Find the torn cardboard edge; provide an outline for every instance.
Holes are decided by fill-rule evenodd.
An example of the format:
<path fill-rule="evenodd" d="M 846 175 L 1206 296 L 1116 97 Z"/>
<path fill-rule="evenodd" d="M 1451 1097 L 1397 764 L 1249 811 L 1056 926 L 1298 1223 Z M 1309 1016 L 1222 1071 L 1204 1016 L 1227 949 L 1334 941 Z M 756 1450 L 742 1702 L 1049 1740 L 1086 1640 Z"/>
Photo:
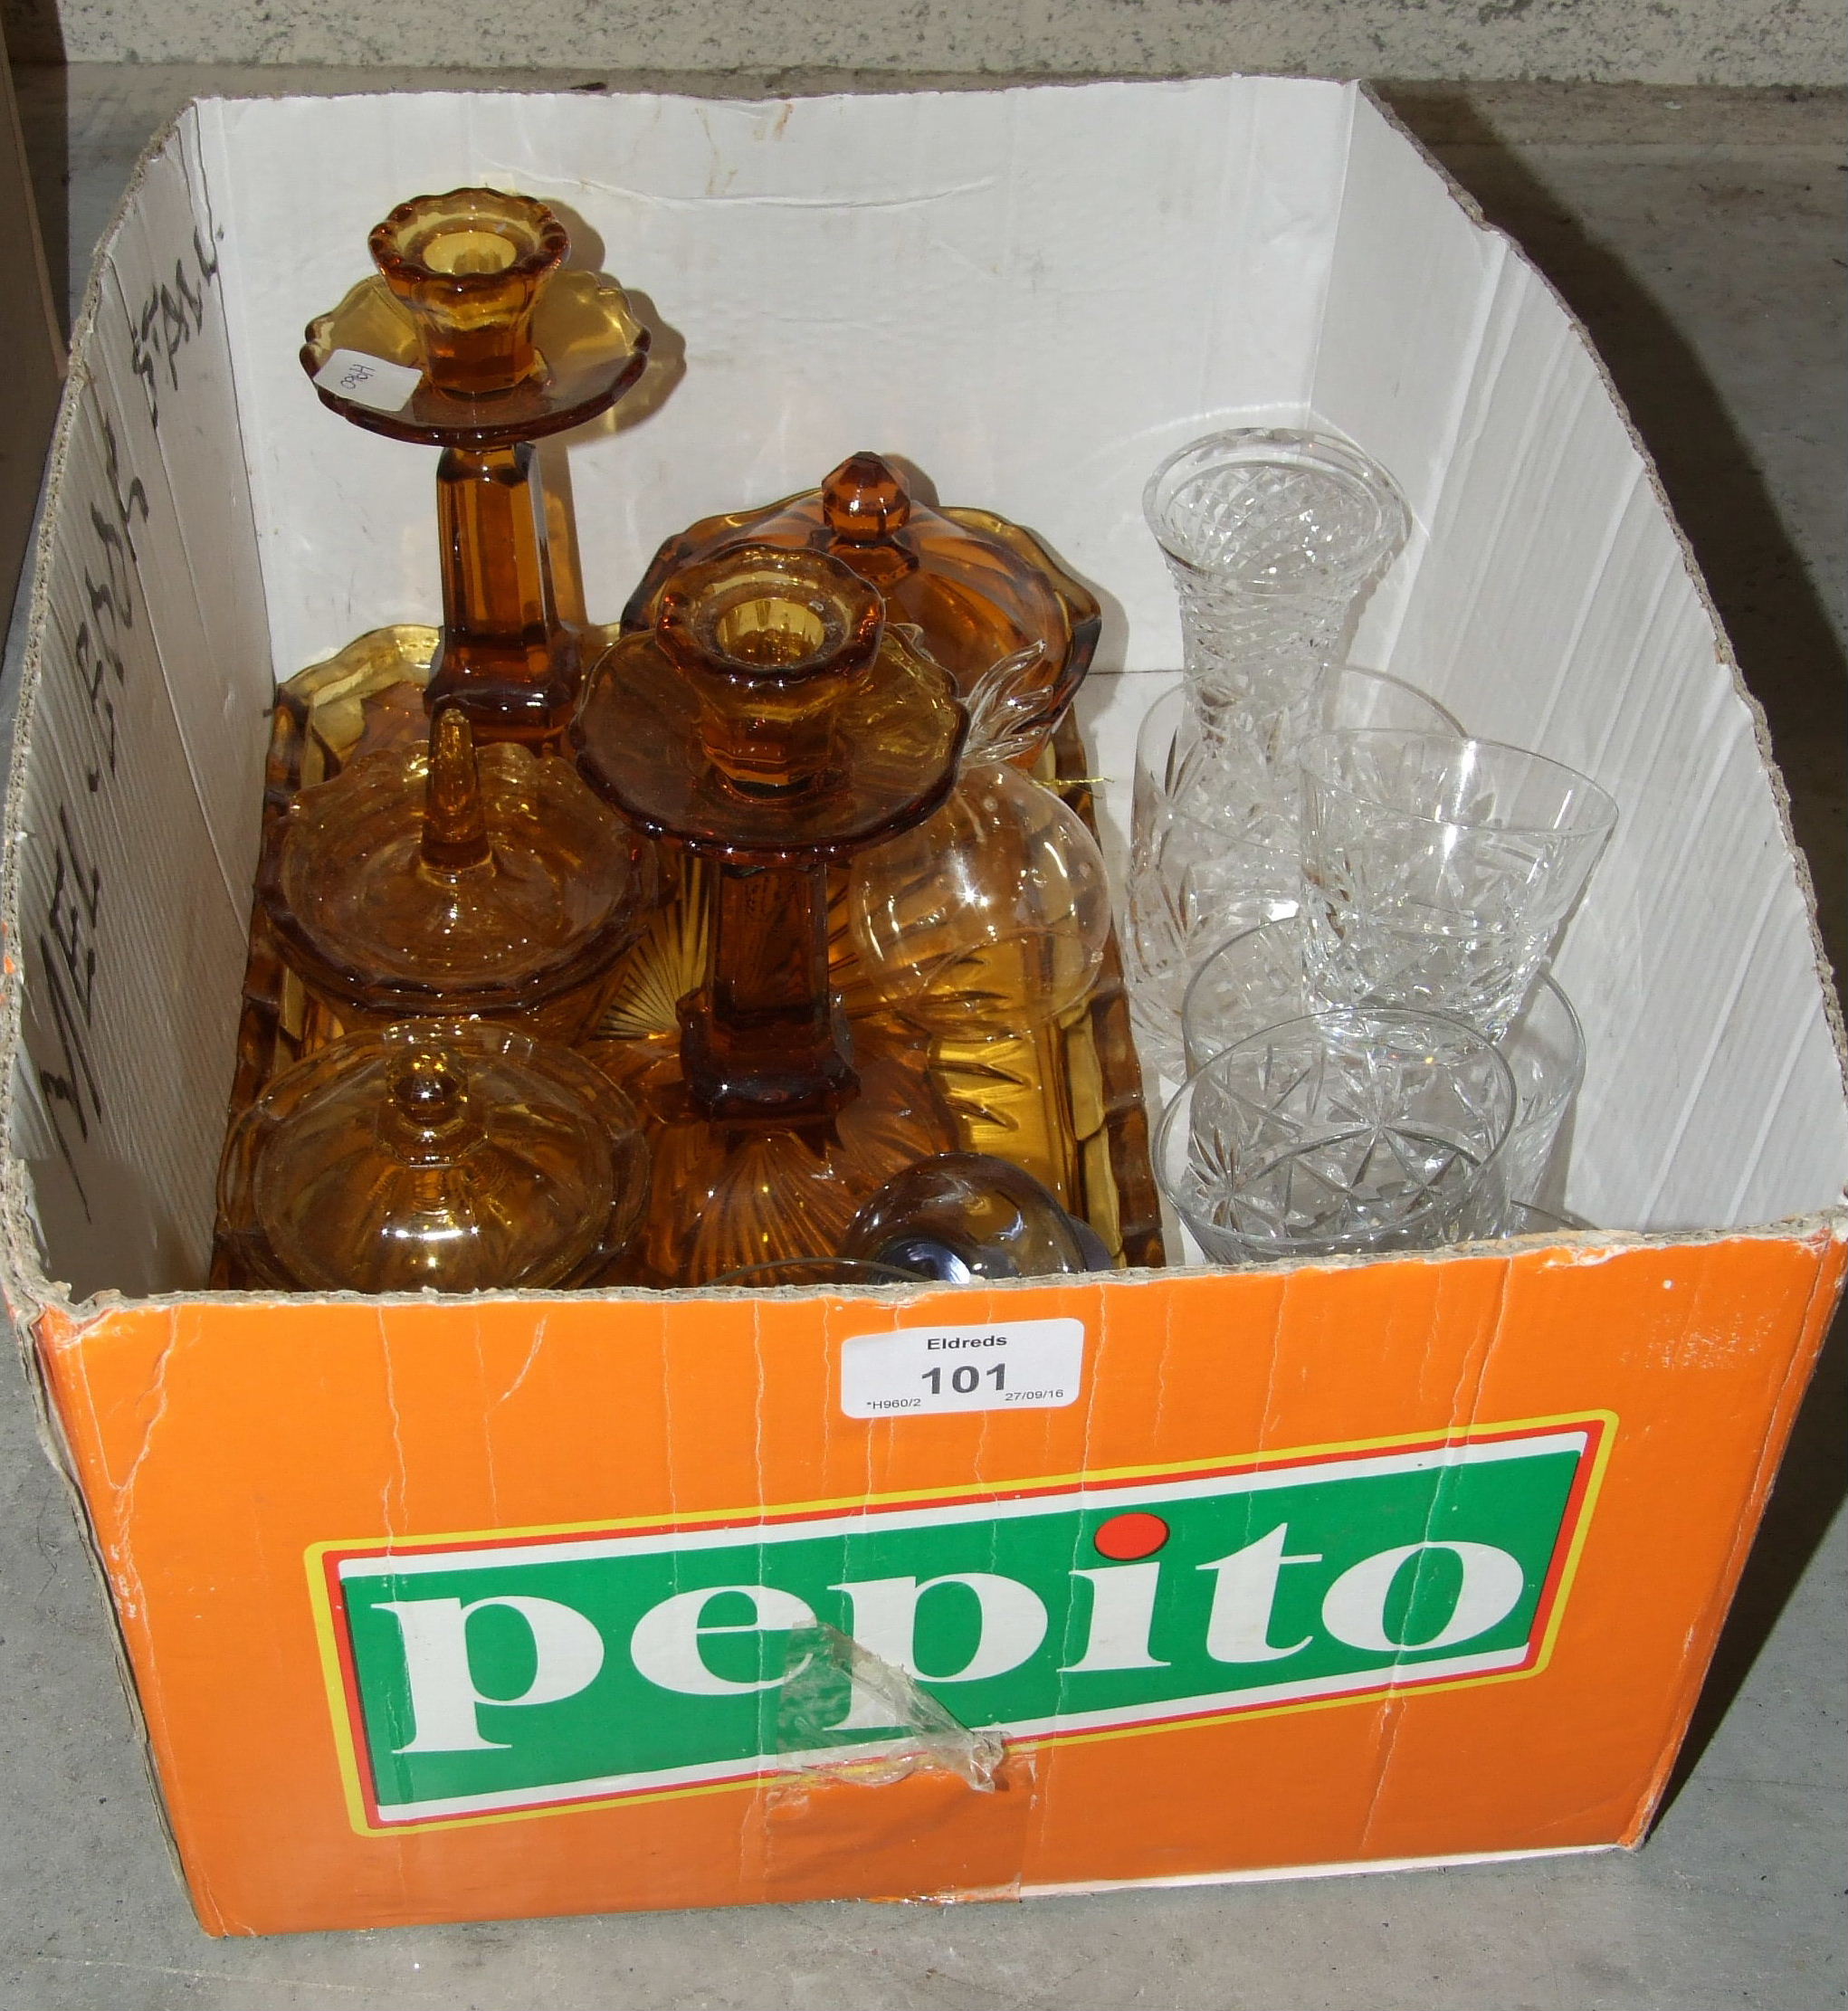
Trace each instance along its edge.
<path fill-rule="evenodd" d="M 1493 1258 L 1510 1262 L 1536 1253 L 1548 1265 L 1592 1266 L 1638 1250 L 1700 1247 L 1733 1242 L 1801 1242 L 1819 1250 L 1831 1242 L 1848 1244 L 1848 1205 L 1758 1225 L 1648 1233 L 1615 1230 L 1545 1232 L 1420 1250 L 1335 1254 L 1316 1260 L 1237 1268 L 1207 1263 L 982 1280 L 966 1287 L 922 1278 L 909 1285 L 818 1284 L 758 1288 L 700 1286 L 664 1291 L 643 1287 L 608 1287 L 568 1292 L 507 1291 L 444 1295 L 433 1292 L 280 1294 L 271 1291 L 187 1291 L 131 1298 L 110 1290 L 75 1301 L 62 1285 L 37 1275 L 35 1242 L 4 1215 L 5 1235 L 0 1245 L 0 1279 L 16 1320 L 40 1330 L 42 1344 L 56 1349 L 78 1345 L 96 1325 L 120 1310 L 355 1303 L 379 1308 L 525 1304 L 544 1308 L 563 1301 L 643 1306 L 694 1301 L 714 1304 L 836 1302 L 875 1310 L 915 1306 L 921 1295 L 1004 1294 L 1092 1287 L 1111 1291 L 1219 1277 L 1262 1277 L 1365 1269 L 1390 1263 L 1425 1266 Z M 48 1313 L 56 1327 L 43 1327 Z"/>

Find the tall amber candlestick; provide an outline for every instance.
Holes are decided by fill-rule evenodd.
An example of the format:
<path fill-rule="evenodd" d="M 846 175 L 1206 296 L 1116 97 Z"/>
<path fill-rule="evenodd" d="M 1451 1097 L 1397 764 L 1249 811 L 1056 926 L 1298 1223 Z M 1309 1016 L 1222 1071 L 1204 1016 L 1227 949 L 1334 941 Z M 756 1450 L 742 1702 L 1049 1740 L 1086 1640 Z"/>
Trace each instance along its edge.
<path fill-rule="evenodd" d="M 438 521 L 443 601 L 443 634 L 425 699 L 432 710 L 449 701 L 465 712 L 481 739 L 555 742 L 576 701 L 581 681 L 578 643 L 557 616 L 548 541 L 545 499 L 531 443 L 509 447 L 444 450 L 437 472 Z"/>
<path fill-rule="evenodd" d="M 548 542 L 546 499 L 532 443 L 603 412 L 642 374 L 649 342 L 618 289 L 591 274 L 561 270 L 569 240 L 544 205 L 487 188 L 464 188 L 402 204 L 375 228 L 368 243 L 379 272 L 309 328 L 302 359 L 325 403 L 353 423 L 395 438 L 442 446 L 436 486 L 444 625 L 425 695 L 430 711 L 452 703 L 464 713 L 479 743 L 514 740 L 540 749 L 558 745 L 583 682 L 579 638 L 558 615 Z M 420 380 L 403 404 L 387 410 L 319 374 L 339 350 L 414 367 Z"/>

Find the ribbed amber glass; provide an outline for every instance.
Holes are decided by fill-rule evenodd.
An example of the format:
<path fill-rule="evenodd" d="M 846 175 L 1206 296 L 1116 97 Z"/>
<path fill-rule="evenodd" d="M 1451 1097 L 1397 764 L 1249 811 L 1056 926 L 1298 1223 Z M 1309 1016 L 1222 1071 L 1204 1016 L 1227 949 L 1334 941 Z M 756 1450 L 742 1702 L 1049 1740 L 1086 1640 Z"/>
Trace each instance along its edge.
<path fill-rule="evenodd" d="M 426 1022 L 354 1035 L 326 1046 L 278 1078 L 232 1128 L 220 1177 L 220 1236 L 243 1285 L 299 1291 L 472 1291 L 567 1286 L 595 1282 L 634 1230 L 647 1182 L 646 1154 L 631 1104 L 600 1072 L 568 1051 L 483 1022 Z"/>

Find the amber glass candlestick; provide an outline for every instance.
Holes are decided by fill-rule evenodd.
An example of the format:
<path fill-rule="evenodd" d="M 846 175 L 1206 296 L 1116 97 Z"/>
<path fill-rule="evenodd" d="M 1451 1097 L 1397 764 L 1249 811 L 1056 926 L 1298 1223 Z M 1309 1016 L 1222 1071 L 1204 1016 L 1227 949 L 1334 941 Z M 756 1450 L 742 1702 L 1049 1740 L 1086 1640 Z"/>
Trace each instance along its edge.
<path fill-rule="evenodd" d="M 828 977 L 827 867 L 928 817 L 951 789 L 967 723 L 947 674 L 885 627 L 881 597 L 844 565 L 822 554 L 748 546 L 666 580 L 652 632 L 623 639 L 595 670 L 572 734 L 585 778 L 643 831 L 679 841 L 702 865 L 710 904 L 705 981 L 681 1001 L 679 1075 L 657 1087 L 653 1113 L 663 1129 L 644 1245 L 650 1282 L 696 1283 L 747 1263 L 811 1254 L 824 1223 L 840 1228 L 856 1203 L 910 1159 L 938 1149 L 947 1129 L 919 1072 L 870 1068 L 851 1052 Z"/>
<path fill-rule="evenodd" d="M 713 898 L 711 975 L 708 986 L 681 1003 L 681 1054 L 686 1081 L 696 1100 L 713 1115 L 806 1114 L 830 1110 L 858 1082 L 838 1034 L 829 985 L 825 867 L 818 883 L 814 865 L 719 861 Z"/>
<path fill-rule="evenodd" d="M 558 615 L 548 543 L 546 501 L 531 443 L 604 412 L 641 376 L 649 343 L 620 289 L 591 274 L 561 271 L 569 243 L 560 223 L 541 203 L 485 188 L 462 188 L 404 203 L 372 231 L 369 246 L 379 272 L 309 328 L 301 358 L 325 404 L 353 423 L 396 439 L 442 446 L 436 491 L 444 620 L 425 699 L 432 710 L 451 701 L 465 711 L 478 740 L 557 746 L 582 689 L 580 641 Z M 402 405 L 387 410 L 319 376 L 341 350 L 416 368 L 420 380 Z"/>
<path fill-rule="evenodd" d="M 631 939 L 653 893 L 653 863 L 637 835 L 590 791 L 567 761 L 510 743 L 476 751 L 465 712 L 454 703 L 438 710 L 426 748 L 386 748 L 359 757 L 330 779 L 301 791 L 287 815 L 271 821 L 259 869 L 258 901 L 281 952 L 311 992 L 348 1027 L 425 1016 L 514 1016 L 553 1039 L 573 1040 L 595 1021 L 612 967 Z"/>
<path fill-rule="evenodd" d="M 444 611 L 443 631 L 425 696 L 432 709 L 451 699 L 464 710 L 483 739 L 513 739 L 541 745 L 554 743 L 579 693 L 582 670 L 577 637 L 560 623 L 556 606 L 543 496 L 531 443 L 473 451 L 448 447 L 440 457 L 437 474 L 437 510 Z"/>
<path fill-rule="evenodd" d="M 624 614 L 624 630 L 643 631 L 656 623 L 668 581 L 687 568 L 760 543 L 827 554 L 880 593 L 891 624 L 904 624 L 954 680 L 970 720 L 957 792 L 929 821 L 856 858 L 852 873 L 834 876 L 832 980 L 850 1008 L 862 1052 L 875 1038 L 869 1018 L 905 1013 L 930 1044 L 911 1033 L 966 1148 L 1007 1153 L 1075 1204 L 1081 1191 L 1066 1076 L 1095 1069 L 1081 1001 L 1097 973 L 1110 922 L 1102 859 L 1080 822 L 1018 770 L 1051 771 L 1045 747 L 1091 662 L 1101 627 L 1099 602 L 1028 530 L 989 510 L 930 504 L 900 462 L 864 450 L 836 465 L 815 488 L 764 507 L 706 518 L 662 544 Z M 710 929 L 710 908 L 681 894 L 652 921 L 614 987 L 622 1032 L 660 1039 L 674 969 Z"/>

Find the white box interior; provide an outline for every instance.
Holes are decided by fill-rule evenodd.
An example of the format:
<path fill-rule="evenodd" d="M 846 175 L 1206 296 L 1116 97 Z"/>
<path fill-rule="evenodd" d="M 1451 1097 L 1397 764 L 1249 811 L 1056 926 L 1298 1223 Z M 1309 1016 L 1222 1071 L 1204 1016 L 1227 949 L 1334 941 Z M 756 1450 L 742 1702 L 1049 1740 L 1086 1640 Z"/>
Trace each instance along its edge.
<path fill-rule="evenodd" d="M 271 685 L 377 624 L 438 618 L 433 453 L 347 427 L 318 404 L 296 361 L 303 325 L 364 274 L 368 227 L 411 192 L 481 182 L 538 195 L 565 214 L 580 262 L 616 272 L 655 329 L 659 367 L 644 394 L 547 453 L 573 497 L 590 617 L 613 620 L 658 542 L 697 517 L 798 490 L 862 445 L 900 453 L 928 472 L 943 500 L 989 506 L 1038 530 L 1105 602 L 1106 634 L 1085 706 L 1119 818 L 1136 717 L 1179 653 L 1176 604 L 1138 506 L 1147 472 L 1170 450 L 1222 424 L 1311 421 L 1343 431 L 1397 475 L 1419 529 L 1368 611 L 1356 653 L 1429 690 L 1476 731 L 1532 746 L 1589 771 L 1616 795 L 1623 820 L 1556 967 L 1585 1020 L 1590 1054 L 1566 1199 L 1600 1225 L 1661 1231 L 1762 1225 L 1834 1206 L 1848 1175 L 1848 1104 L 1805 893 L 1748 702 L 1655 481 L 1581 332 L 1544 282 L 1355 86 L 1241 80 L 757 103 L 637 98 L 444 95 L 198 103 L 145 162 L 104 250 L 80 331 L 43 541 L 9 817 L 6 901 L 12 1092 L 8 1183 L 15 1244 L 78 1294 L 195 1290 L 204 1279 L 235 1031 Z"/>

